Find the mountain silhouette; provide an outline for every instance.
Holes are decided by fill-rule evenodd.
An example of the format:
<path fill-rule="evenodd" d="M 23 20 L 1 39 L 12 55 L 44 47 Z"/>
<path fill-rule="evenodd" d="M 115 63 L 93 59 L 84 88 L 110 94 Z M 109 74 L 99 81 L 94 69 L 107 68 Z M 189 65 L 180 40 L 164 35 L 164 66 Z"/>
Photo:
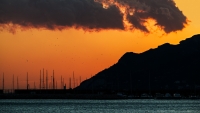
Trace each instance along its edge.
<path fill-rule="evenodd" d="M 139 54 L 131 52 L 126 53 L 119 59 L 117 63 L 106 69 L 98 73 L 91 78 L 82 82 L 76 89 L 81 90 L 99 90 L 122 91 L 131 91 L 135 92 L 141 90 L 149 91 L 150 90 L 155 91 L 159 91 L 170 90 L 177 91 L 181 90 L 194 91 L 194 89 L 200 89 L 200 34 L 192 36 L 192 37 L 182 41 L 177 45 L 172 45 L 167 43 L 162 45 L 155 49 L 151 49 L 145 52 Z"/>

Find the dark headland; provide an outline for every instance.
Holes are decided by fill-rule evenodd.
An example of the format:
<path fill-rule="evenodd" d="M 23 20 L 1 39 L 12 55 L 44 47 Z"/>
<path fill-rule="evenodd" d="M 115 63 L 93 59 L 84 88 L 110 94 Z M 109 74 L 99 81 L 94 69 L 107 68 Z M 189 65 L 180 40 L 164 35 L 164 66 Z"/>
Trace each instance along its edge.
<path fill-rule="evenodd" d="M 63 91 L 59 91 L 55 90 L 44 93 L 44 90 L 42 94 L 40 90 L 16 90 L 14 94 L 1 94 L 0 98 L 26 98 L 48 98 L 67 98 L 80 99 L 78 98 L 87 99 L 106 99 L 129 98 L 173 98 L 199 98 L 200 94 L 200 36 L 199 34 L 186 39 L 182 41 L 177 45 L 172 45 L 167 43 L 162 45 L 155 49 L 151 49 L 145 52 L 138 54 L 131 52 L 127 52 L 121 57 L 117 63 L 108 68 L 101 71 L 91 78 L 82 82 L 79 86 L 73 89 L 63 89 Z"/>

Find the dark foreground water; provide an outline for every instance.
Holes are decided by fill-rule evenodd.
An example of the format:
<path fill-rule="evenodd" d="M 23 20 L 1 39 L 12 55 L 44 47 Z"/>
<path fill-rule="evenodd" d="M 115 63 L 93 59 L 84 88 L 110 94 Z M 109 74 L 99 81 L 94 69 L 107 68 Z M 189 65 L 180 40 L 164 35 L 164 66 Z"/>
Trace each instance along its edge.
<path fill-rule="evenodd" d="M 0 100 L 0 113 L 42 113 L 46 112 L 57 113 L 200 113 L 200 100 L 155 100 L 151 99 L 147 100 L 143 99 L 129 100 L 54 100 L 56 99 L 42 100 L 37 99 L 35 100 L 20 100 L 14 99 L 12 100 Z"/>

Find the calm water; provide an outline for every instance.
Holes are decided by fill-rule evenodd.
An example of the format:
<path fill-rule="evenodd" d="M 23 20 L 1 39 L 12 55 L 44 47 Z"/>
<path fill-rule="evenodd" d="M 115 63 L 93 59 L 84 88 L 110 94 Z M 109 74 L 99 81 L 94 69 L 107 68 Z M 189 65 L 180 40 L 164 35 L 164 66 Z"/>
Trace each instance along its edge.
<path fill-rule="evenodd" d="M 35 100 L 0 100 L 0 113 L 36 113 L 34 112 L 41 113 L 45 112 L 70 113 L 200 113 L 200 100 L 144 100 L 146 99 L 140 100 L 50 100 L 41 100 L 37 99 Z"/>

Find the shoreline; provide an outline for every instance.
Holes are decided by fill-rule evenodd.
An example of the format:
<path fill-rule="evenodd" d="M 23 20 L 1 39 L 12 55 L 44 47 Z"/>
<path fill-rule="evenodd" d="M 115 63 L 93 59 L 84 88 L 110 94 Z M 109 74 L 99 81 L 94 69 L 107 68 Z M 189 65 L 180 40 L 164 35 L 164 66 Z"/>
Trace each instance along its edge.
<path fill-rule="evenodd" d="M 3 99 L 86 99 L 90 100 L 88 99 L 95 100 L 110 100 L 127 99 L 147 99 L 164 100 L 199 100 L 200 98 L 200 97 L 131 97 L 125 96 L 127 97 L 123 96 L 124 97 L 113 94 L 102 94 L 104 95 L 98 94 L 0 94 L 0 100 Z"/>

